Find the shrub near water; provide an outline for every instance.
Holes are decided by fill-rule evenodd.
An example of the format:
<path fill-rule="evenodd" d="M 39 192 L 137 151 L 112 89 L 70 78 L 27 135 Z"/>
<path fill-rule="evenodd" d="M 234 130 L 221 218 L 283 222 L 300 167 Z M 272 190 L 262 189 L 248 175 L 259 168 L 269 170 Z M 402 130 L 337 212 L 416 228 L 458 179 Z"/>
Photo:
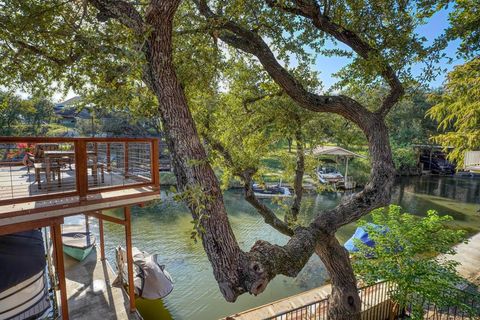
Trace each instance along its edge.
<path fill-rule="evenodd" d="M 412 316 L 419 319 L 423 318 L 422 301 L 428 301 L 440 308 L 456 306 L 468 312 L 468 307 L 463 305 L 464 294 L 455 288 L 464 282 L 455 269 L 457 262 L 438 258 L 438 254 L 455 254 L 454 244 L 465 241 L 466 233 L 462 230 L 452 230 L 445 227 L 444 223 L 453 219 L 448 216 L 440 216 L 433 210 L 429 210 L 426 216 L 421 218 L 401 211 L 399 206 L 391 205 L 390 207 L 374 210 L 371 214 L 373 225 L 362 219 L 359 224 L 368 232 L 369 236 L 375 243 L 375 247 L 371 248 L 358 241 L 355 245 L 359 248 L 359 252 L 354 253 L 353 265 L 359 279 L 367 284 L 371 284 L 384 280 L 396 283 L 397 287 L 392 297 L 402 310 L 406 306 L 412 304 Z"/>

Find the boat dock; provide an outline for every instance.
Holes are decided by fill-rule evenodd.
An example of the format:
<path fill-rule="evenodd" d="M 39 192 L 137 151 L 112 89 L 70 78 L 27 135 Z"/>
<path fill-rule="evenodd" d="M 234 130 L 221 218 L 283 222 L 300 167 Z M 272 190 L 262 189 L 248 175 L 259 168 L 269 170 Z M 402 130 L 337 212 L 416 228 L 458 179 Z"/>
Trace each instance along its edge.
<path fill-rule="evenodd" d="M 142 319 L 138 312 L 130 312 L 129 300 L 128 295 L 123 288 L 114 286 L 112 284 L 116 276 L 107 260 L 101 260 L 100 255 L 98 246 L 85 260 L 79 262 L 64 254 L 66 287 L 70 319 L 83 320 L 97 319 L 138 320 Z M 60 300 L 59 294 L 56 299 Z"/>

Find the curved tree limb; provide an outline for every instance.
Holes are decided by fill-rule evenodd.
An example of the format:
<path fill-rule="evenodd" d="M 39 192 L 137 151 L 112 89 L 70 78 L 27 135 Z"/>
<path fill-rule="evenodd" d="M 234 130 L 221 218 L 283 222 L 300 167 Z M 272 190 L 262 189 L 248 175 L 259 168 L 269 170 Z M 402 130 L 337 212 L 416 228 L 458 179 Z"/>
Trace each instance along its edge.
<path fill-rule="evenodd" d="M 105 21 L 109 19 L 114 18 L 137 34 L 143 36 L 145 31 L 145 24 L 143 18 L 140 14 L 136 9 L 133 3 L 121 0 L 88 0 L 99 12 L 96 18 L 100 21 Z"/>
<path fill-rule="evenodd" d="M 305 168 L 305 163 L 304 144 L 301 121 L 299 116 L 295 113 L 294 117 L 297 127 L 295 131 L 296 153 L 296 162 L 294 182 L 293 184 L 294 194 L 293 202 L 291 208 L 291 212 L 293 220 L 296 221 L 301 208 L 301 204 L 303 196 L 303 180 Z"/>
<path fill-rule="evenodd" d="M 372 113 L 355 100 L 343 95 L 336 96 L 315 94 L 306 90 L 298 80 L 279 63 L 267 43 L 255 32 L 247 29 L 214 13 L 208 6 L 205 0 L 195 0 L 199 9 L 200 13 L 206 17 L 213 27 L 218 29 L 218 37 L 223 41 L 231 46 L 256 56 L 267 72 L 278 85 L 293 99 L 305 108 L 315 112 L 327 112 L 339 114 L 354 122 L 360 122 L 359 118 Z"/>
<path fill-rule="evenodd" d="M 242 179 L 244 186 L 244 194 L 245 200 L 251 204 L 263 218 L 265 222 L 281 233 L 288 236 L 292 236 L 294 232 L 288 225 L 287 223 L 278 218 L 276 214 L 256 197 L 253 190 L 253 182 L 252 177 L 257 170 L 253 169 L 246 169 L 240 172 L 234 172 L 234 174 Z M 227 164 L 231 169 L 236 167 L 233 159 L 230 153 L 225 149 L 221 143 L 210 137 L 205 135 L 204 138 L 210 147 L 220 153 Z"/>
<path fill-rule="evenodd" d="M 333 22 L 328 15 L 328 10 L 321 11 L 320 6 L 316 1 L 295 0 L 296 7 L 287 6 L 283 1 L 273 0 L 265 0 L 268 5 L 273 8 L 277 8 L 286 12 L 309 19 L 315 27 L 329 34 L 339 41 L 347 45 L 361 57 L 367 60 L 374 58 L 379 58 L 379 62 L 384 60 L 378 50 L 373 47 L 365 41 L 361 39 L 359 35 L 352 31 Z M 390 87 L 390 92 L 383 101 L 381 106 L 377 111 L 383 118 L 404 93 L 404 89 L 396 74 L 388 62 L 384 61 L 379 68 L 379 72 Z"/>

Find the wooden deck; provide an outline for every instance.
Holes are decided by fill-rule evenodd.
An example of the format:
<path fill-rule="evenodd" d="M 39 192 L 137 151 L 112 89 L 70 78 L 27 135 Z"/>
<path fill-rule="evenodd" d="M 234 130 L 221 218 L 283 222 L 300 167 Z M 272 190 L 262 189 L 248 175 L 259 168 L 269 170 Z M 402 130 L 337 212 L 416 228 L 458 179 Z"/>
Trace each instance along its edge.
<path fill-rule="evenodd" d="M 136 312 L 130 313 L 128 295 L 121 287 L 115 287 L 111 285 L 116 277 L 107 260 L 100 261 L 100 253 L 97 247 L 84 261 L 79 262 L 66 255 L 64 255 L 69 313 L 71 319 L 80 320 L 102 319 L 105 320 L 128 320 L 126 319 L 140 320 L 141 316 Z"/>
<path fill-rule="evenodd" d="M 0 200 L 6 200 L 39 196 L 46 195 L 57 195 L 61 196 L 62 193 L 76 192 L 76 172 L 74 164 L 71 169 L 67 166 L 60 171 L 60 179 L 55 174 L 55 180 L 51 180 L 47 183 L 44 171 L 40 176 L 40 185 L 35 180 L 34 169 L 19 165 L 15 166 L 0 166 Z M 88 169 L 88 186 L 92 189 L 100 189 L 109 187 L 133 185 L 143 181 L 148 181 L 149 177 L 145 177 L 149 172 L 142 172 L 142 174 L 134 173 L 127 176 L 120 170 L 110 171 L 103 168 L 103 175 L 101 169 L 97 169 L 97 176 L 92 175 L 92 169 Z"/>
<path fill-rule="evenodd" d="M 0 206 L 0 228 L 12 225 L 24 224 L 28 222 L 40 221 L 57 217 L 63 217 L 77 214 L 127 206 L 151 201 L 160 198 L 160 192 L 151 187 L 139 187 L 99 193 L 88 195 L 86 200 L 80 201 L 78 196 L 67 197 L 50 200 L 38 201 L 34 201 Z M 8 229 L 1 232 L 8 233 Z"/>

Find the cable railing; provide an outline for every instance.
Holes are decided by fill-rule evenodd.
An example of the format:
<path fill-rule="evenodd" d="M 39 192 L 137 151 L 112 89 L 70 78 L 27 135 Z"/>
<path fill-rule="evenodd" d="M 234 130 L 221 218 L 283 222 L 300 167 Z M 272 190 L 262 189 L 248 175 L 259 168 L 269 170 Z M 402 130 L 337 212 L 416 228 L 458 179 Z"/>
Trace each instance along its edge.
<path fill-rule="evenodd" d="M 39 137 L 0 137 L 0 205 L 16 203 L 33 200 L 46 200 L 60 197 L 79 196 L 82 200 L 89 194 L 113 190 L 117 190 L 139 186 L 150 186 L 158 188 L 159 182 L 158 140 L 151 138 L 61 138 Z"/>

